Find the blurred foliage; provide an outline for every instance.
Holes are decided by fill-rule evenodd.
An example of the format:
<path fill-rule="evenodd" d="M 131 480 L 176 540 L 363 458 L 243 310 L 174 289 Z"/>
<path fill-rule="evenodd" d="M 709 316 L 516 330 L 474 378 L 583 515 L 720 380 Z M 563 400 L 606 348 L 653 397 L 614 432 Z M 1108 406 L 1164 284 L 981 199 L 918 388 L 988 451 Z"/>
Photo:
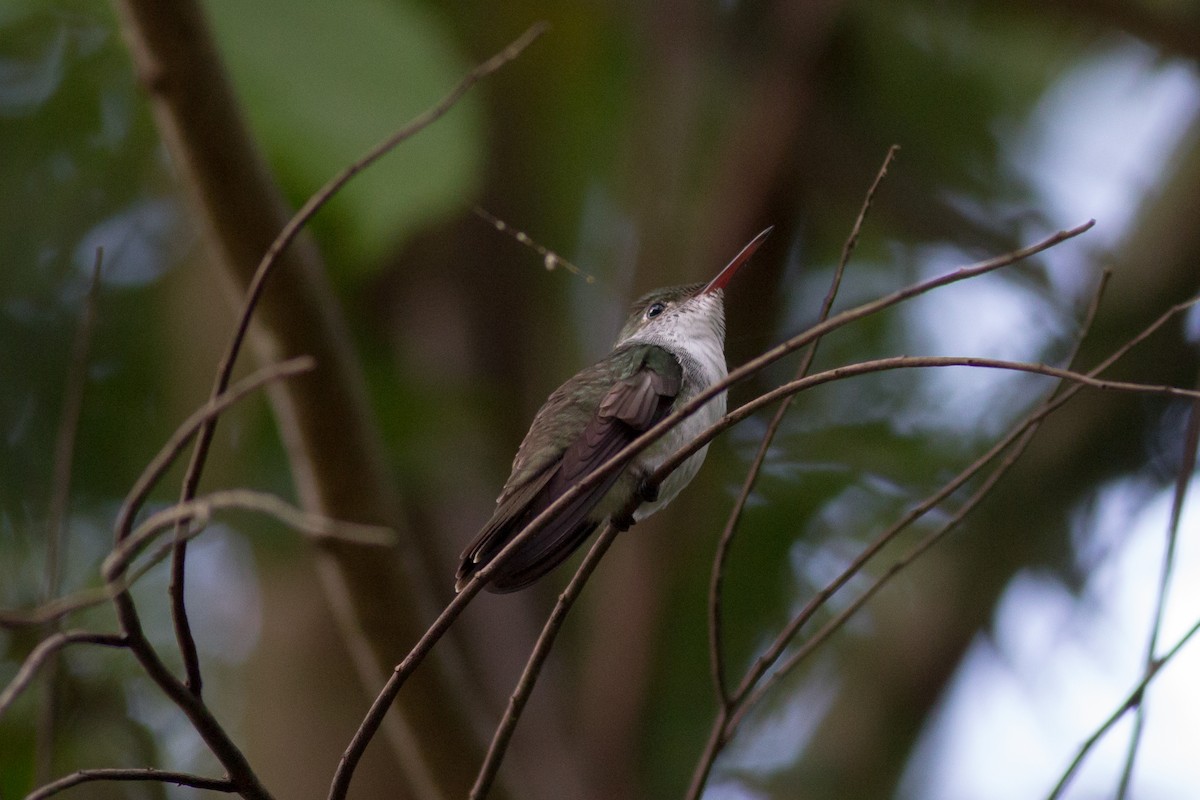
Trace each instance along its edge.
<path fill-rule="evenodd" d="M 255 136 L 293 205 L 448 91 L 464 72 L 541 17 L 554 28 L 521 59 L 474 91 L 457 109 L 354 181 L 312 224 L 352 328 L 406 504 L 405 516 L 445 554 L 447 593 L 453 556 L 487 514 L 523 430 L 545 394 L 610 342 L 626 301 L 646 288 L 710 275 L 752 232 L 776 223 L 777 233 L 729 295 L 731 364 L 811 323 L 864 193 L 890 143 L 904 146 L 869 219 L 837 307 L 871 298 L 957 260 L 992 254 L 1089 217 L 1086 196 L 1065 220 L 1021 148 L 1037 135 L 1039 105 L 1063 79 L 1130 47 L 1158 48 L 1154 30 L 1200 26 L 1183 5 L 1095 2 L 1094 14 L 1060 12 L 1036 3 L 899 1 L 894 3 L 443 4 L 400 0 L 209 2 L 205 4 Z M 174 426 L 205 397 L 230 310 L 174 178 L 108 5 L 98 0 L 28 1 L 0 6 L 0 413 L 0 608 L 38 602 L 54 448 L 71 345 L 96 247 L 105 247 L 104 279 L 71 491 L 68 589 L 95 584 L 116 503 Z M 906 638 L 904 629 L 881 635 L 870 610 L 812 675 L 828 693 L 828 719 L 854 720 L 784 765 L 724 760 L 713 780 L 739 783 L 747 796 L 878 797 L 894 793 L 906 757 L 964 649 L 986 625 L 1001 590 L 1019 569 L 1074 570 L 1066 518 L 1107 480 L 1161 468 L 1180 419 L 1155 400 L 1081 409 L 938 562 L 882 601 L 909 612 L 915 679 L 894 681 L 895 705 L 864 710 L 854 704 L 890 657 L 884 646 Z M 928 375 L 891 373 L 821 388 L 801 398 L 779 437 L 734 547 L 725 592 L 730 674 L 736 677 L 781 624 L 871 536 L 986 448 L 993 425 L 969 426 Z M 631 631 L 628 637 L 564 636 L 557 681 L 544 689 L 572 732 L 577 768 L 603 797 L 678 797 L 713 717 L 703 605 L 713 544 L 767 417 L 715 443 L 703 474 L 671 509 L 618 542 L 645 565 L 636 575 L 605 574 L 568 629 L 605 616 Z M 1124 198 L 1132 223 L 1060 260 L 1066 279 L 1031 264 L 996 280 L 1039 300 L 1036 331 L 994 341 L 1032 343 L 1019 357 L 1056 359 L 1067 347 L 1081 300 L 1102 265 L 1142 270 L 1114 283 L 1092 354 L 1103 353 L 1195 287 L 1196 231 L 1179 228 L 1173 257 L 1142 264 L 1124 248 L 1163 207 L 1194 210 L 1200 175 L 1181 166 Z M 55 770 L 153 763 L 182 770 L 207 765 L 179 721 L 152 724 L 136 710 L 136 671 L 126 656 L 72 651 L 63 672 Z M 290 481 L 265 403 L 255 401 L 223 421 L 207 487 L 246 485 L 290 494 Z M 521 606 L 483 597 L 488 620 L 520 619 L 471 657 L 494 712 L 514 680 L 529 630 L 561 581 L 558 575 Z M 829 366 L 939 343 L 926 324 L 938 303 L 869 319 L 824 341 L 817 364 Z M 258 531 L 262 593 L 293 591 L 292 621 L 324 619 L 319 592 L 287 584 L 304 551 L 288 533 L 239 518 L 233 537 Z M 30 788 L 37 689 L 0 722 L 0 797 L 18 797 Z M 596 287 L 555 271 L 469 213 L 478 203 L 596 275 Z M 969 419 L 1010 419 L 1045 389 L 1017 378 L 1003 389 L 970 393 Z M 1138 379 L 1192 386 L 1197 356 L 1176 327 L 1153 344 L 1165 356 Z M 264 760 L 277 746 L 266 727 L 288 718 L 240 710 L 237 677 L 223 678 L 230 724 Z M 247 671 L 329 669 L 328 654 L 263 649 L 252 655 Z M 588 684 L 589 659 L 604 656 L 631 675 L 616 695 Z M 35 638 L 0 632 L 0 682 L 9 679 Z M 1082 124 L 1122 131 L 1122 111 L 1061 107 L 1055 113 Z M 1193 106 L 1169 151 L 1145 155 L 1182 166 L 1196 144 Z M 791 361 L 731 393 L 735 403 L 791 375 Z M 1183 63 L 1195 84 L 1196 64 L 1164 44 L 1147 71 Z M 878 755 L 868 780 L 829 753 L 838 744 L 857 767 Z M 785 691 L 754 719 L 766 724 L 788 710 Z M 317 786 L 337 755 L 306 768 Z M 155 618 L 156 637 L 169 642 L 167 620 Z M 316 723 L 290 718 L 289 737 Z M 145 786 L 103 796 L 145 797 Z M 604 715 L 625 721 L 615 736 Z"/>
<path fill-rule="evenodd" d="M 397 127 L 397 121 L 410 119 L 437 101 L 470 67 L 455 48 L 446 20 L 416 6 L 402 3 L 362 2 L 334 5 L 317 0 L 243 3 L 235 0 L 212 0 L 205 5 L 252 126 L 286 192 L 301 201 Z M 462 198 L 478 191 L 484 149 L 480 139 L 479 100 L 469 97 L 432 131 L 393 153 L 351 185 L 323 210 L 313 226 L 339 279 L 381 270 L 384 256 L 395 241 L 461 209 Z"/>

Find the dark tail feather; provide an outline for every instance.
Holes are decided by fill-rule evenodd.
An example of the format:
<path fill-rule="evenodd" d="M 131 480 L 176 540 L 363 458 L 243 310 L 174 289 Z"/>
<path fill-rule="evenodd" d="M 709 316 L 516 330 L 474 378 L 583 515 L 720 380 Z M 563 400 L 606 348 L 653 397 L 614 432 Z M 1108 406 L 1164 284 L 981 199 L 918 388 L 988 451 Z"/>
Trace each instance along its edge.
<path fill-rule="evenodd" d="M 492 576 L 486 588 L 495 593 L 506 593 L 524 588 L 560 564 L 574 552 L 598 526 L 599 521 L 587 519 L 589 514 L 599 500 L 617 480 L 619 472 L 578 497 L 545 526 L 518 548 Z M 456 576 L 456 591 L 460 590 L 476 572 L 492 561 L 499 552 L 566 489 L 552 481 L 524 512 L 501 524 L 487 526 L 463 554 Z"/>
<path fill-rule="evenodd" d="M 569 531 L 566 535 L 559 536 L 549 548 L 540 548 L 536 554 L 528 555 L 520 549 L 493 576 L 485 588 L 492 593 L 509 593 L 525 588 L 559 565 L 571 555 L 598 527 L 597 523 L 585 522 Z"/>

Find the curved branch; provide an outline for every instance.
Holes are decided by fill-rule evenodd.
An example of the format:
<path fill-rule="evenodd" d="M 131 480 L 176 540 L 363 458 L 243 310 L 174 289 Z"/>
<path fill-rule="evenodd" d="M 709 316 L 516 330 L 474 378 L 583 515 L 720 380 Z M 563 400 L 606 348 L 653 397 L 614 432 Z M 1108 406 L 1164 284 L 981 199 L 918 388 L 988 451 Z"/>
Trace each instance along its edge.
<path fill-rule="evenodd" d="M 174 462 L 188 442 L 208 420 L 217 416 L 242 399 L 273 381 L 289 378 L 313 369 L 316 363 L 310 357 L 299 357 L 281 363 L 268 366 L 253 373 L 222 394 L 213 398 L 190 415 L 175 431 L 139 476 L 123 502 L 114 525 L 117 545 L 129 534 L 135 519 L 150 492 Z"/>
<path fill-rule="evenodd" d="M 129 535 L 136 518 L 151 491 L 206 420 L 218 415 L 231 406 L 271 382 L 294 376 L 314 368 L 313 359 L 301 357 L 260 369 L 240 381 L 224 393 L 193 412 L 175 431 L 138 477 L 122 504 L 114 524 L 116 547 Z M 102 590 L 90 590 L 51 600 L 35 609 L 28 611 L 0 611 L 0 628 L 15 628 L 52 622 L 73 611 L 92 606 L 112 599 L 111 591 L 124 592 L 132 582 L 117 581 L 115 575 L 109 580 L 110 586 Z"/>
<path fill-rule="evenodd" d="M 133 782 L 151 781 L 227 793 L 237 792 L 235 785 L 229 779 L 216 779 L 180 772 L 161 771 L 152 768 L 138 769 L 113 768 L 80 770 L 41 787 L 26 796 L 24 800 L 44 800 L 67 789 L 86 783 L 100 781 Z"/>
<path fill-rule="evenodd" d="M 123 636 L 116 634 L 105 634 L 82 630 L 73 630 L 53 634 L 42 640 L 29 654 L 10 683 L 0 694 L 0 718 L 11 704 L 29 684 L 46 661 L 70 644 L 84 643 L 112 647 L 123 647 L 127 644 Z"/>
<path fill-rule="evenodd" d="M 302 511 L 270 493 L 241 489 L 219 491 L 185 502 L 179 502 L 155 513 L 145 520 L 106 557 L 102 566 L 102 574 L 110 581 L 118 578 L 146 545 L 169 527 L 195 519 L 201 520 L 200 528 L 184 531 L 183 536 L 189 539 L 198 535 L 213 513 L 223 510 L 244 510 L 262 513 L 317 540 L 344 540 L 363 545 L 381 547 L 394 544 L 394 538 L 389 530 L 378 526 L 342 522 Z M 178 540 L 151 559 L 151 563 L 162 560 Z"/>

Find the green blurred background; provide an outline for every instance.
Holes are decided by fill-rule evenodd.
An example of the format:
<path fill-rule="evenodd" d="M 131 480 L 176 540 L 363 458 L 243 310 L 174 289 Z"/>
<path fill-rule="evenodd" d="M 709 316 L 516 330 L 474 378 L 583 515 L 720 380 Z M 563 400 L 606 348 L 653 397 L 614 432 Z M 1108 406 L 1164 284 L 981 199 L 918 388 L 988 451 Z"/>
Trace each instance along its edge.
<path fill-rule="evenodd" d="M 984 2 L 442 3 L 393 0 L 210 0 L 205 6 L 254 135 L 293 206 L 538 19 L 553 27 L 517 61 L 476 87 L 452 112 L 355 180 L 310 225 L 362 360 L 406 522 L 442 563 L 430 579 L 448 602 L 456 553 L 486 519 L 528 421 L 552 388 L 608 348 L 631 298 L 655 286 L 706 279 L 765 225 L 777 231 L 728 293 L 731 365 L 811 324 L 855 214 L 890 144 L 903 146 L 865 227 L 838 304 L 843 307 L 1096 217 L 1096 230 L 1026 265 L 941 292 L 838 332 L 822 344 L 819 367 L 893 354 L 977 355 L 1056 362 L 1067 352 L 1102 268 L 1115 274 L 1080 361 L 1090 366 L 1200 284 L 1200 4 L 1140 1 Z M 818 658 L 774 693 L 716 765 L 711 798 L 1027 797 L 1045 795 L 1079 742 L 1112 708 L 1138 675 L 1164 538 L 1162 493 L 1178 472 L 1187 404 L 1090 393 L 1050 420 L 1027 456 L 962 530 L 882 593 Z M 105 2 L 7 0 L 0 16 L 0 608 L 28 607 L 40 601 L 53 459 L 69 359 L 97 245 L 106 252 L 69 508 L 64 587 L 93 586 L 119 500 L 174 426 L 205 399 L 234 314 L 136 80 L 113 13 Z M 672 507 L 618 540 L 566 627 L 504 772 L 515 797 L 680 797 L 713 719 L 703 600 L 715 541 L 767 419 L 758 417 L 715 443 L 704 471 Z M 803 394 L 782 428 L 733 550 L 725 596 L 730 668 L 737 675 L 789 617 L 879 530 L 970 461 L 1052 387 L 1044 378 L 959 370 L 881 374 Z M 230 514 L 199 539 L 191 557 L 190 599 L 214 706 L 279 797 L 319 797 L 367 702 L 341 649 L 305 543 L 276 524 Z M 124 654 L 74 649 L 64 658 L 52 775 L 84 767 L 152 765 L 214 773 L 200 743 Z M 481 596 L 458 630 L 481 699 L 471 710 L 482 731 L 494 723 L 566 571 L 519 596 Z M 256 399 L 223 418 L 204 487 L 247 486 L 295 496 L 268 405 Z M 1196 385 L 1195 317 L 1169 325 L 1117 371 L 1124 380 Z M 1171 747 L 1184 734 L 1169 726 L 1145 744 L 1132 797 L 1171 798 L 1200 794 L 1200 767 Z M 0 719 L 0 798 L 20 797 L 33 786 L 37 690 Z M 478 204 L 596 276 L 594 285 L 557 270 L 471 213 Z M 137 594 L 152 637 L 170 647 L 164 575 L 152 573 Z M 373 748 L 354 796 L 404 796 L 384 747 Z M 1196 690 L 1164 683 L 1158 725 L 1197 723 Z M 158 797 L 202 794 L 150 785 L 89 785 L 77 797 Z M 35 636 L 0 630 L 0 679 L 9 680 Z M 1081 779 L 1076 797 L 1110 794 L 1119 746 Z M 741 402 L 791 375 L 788 361 L 730 393 Z M 1196 592 L 1172 595 L 1184 622 L 1200 616 Z M 97 608 L 71 623 L 110 630 L 111 611 Z M 176 496 L 177 472 L 156 499 Z"/>

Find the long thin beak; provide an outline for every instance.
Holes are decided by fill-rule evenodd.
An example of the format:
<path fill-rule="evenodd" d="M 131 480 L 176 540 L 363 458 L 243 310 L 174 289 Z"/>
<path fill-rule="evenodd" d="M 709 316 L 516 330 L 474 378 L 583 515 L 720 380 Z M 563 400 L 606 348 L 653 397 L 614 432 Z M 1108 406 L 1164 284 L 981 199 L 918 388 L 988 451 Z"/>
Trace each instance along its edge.
<path fill-rule="evenodd" d="M 773 230 L 773 225 L 760 233 L 752 240 L 701 290 L 700 294 L 707 294 L 724 288 L 729 281 L 742 265 L 749 260 L 763 242 Z"/>

